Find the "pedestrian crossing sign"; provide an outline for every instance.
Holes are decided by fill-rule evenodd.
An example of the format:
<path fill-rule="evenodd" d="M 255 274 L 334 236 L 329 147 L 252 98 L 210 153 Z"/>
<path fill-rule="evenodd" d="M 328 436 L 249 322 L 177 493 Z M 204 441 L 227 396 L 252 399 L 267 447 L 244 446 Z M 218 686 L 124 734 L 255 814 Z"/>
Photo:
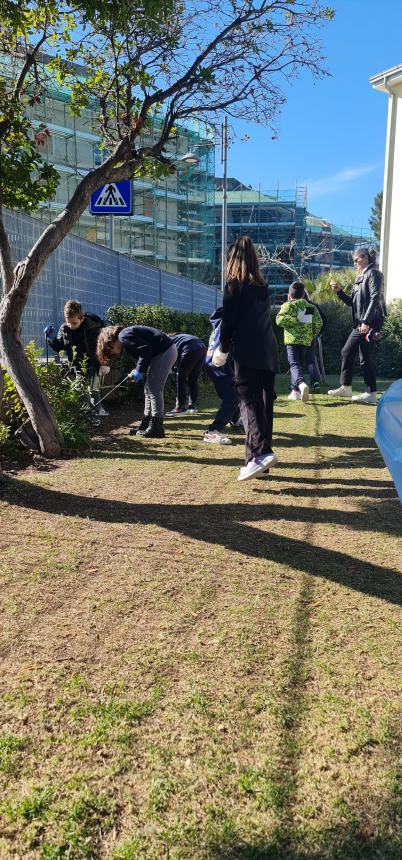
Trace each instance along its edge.
<path fill-rule="evenodd" d="M 126 180 L 117 183 L 111 182 L 104 185 L 97 189 L 91 196 L 89 210 L 92 215 L 106 215 L 110 214 L 117 215 L 132 215 L 132 184 L 130 180 Z"/>

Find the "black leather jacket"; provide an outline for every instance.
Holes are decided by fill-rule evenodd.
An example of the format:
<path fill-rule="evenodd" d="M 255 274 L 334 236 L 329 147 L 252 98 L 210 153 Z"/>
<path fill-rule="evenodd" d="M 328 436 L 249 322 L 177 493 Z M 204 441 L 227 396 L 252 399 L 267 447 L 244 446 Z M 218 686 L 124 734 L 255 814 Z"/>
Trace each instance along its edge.
<path fill-rule="evenodd" d="M 353 322 L 355 328 L 363 322 L 378 331 L 381 329 L 386 313 L 386 308 L 383 293 L 383 274 L 372 264 L 356 277 L 355 284 L 351 296 L 341 290 L 337 294 L 340 299 L 346 304 L 352 308 Z"/>

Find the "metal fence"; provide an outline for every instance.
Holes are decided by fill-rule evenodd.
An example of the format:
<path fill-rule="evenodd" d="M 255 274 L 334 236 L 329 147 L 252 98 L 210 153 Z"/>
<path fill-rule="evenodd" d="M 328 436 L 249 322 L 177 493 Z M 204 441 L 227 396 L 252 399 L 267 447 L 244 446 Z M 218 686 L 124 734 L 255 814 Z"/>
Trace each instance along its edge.
<path fill-rule="evenodd" d="M 145 304 L 162 304 L 171 308 L 185 311 L 212 312 L 221 301 L 221 294 L 217 287 L 204 284 L 138 262 L 129 257 L 73 235 L 68 235 L 52 255 L 32 287 L 23 318 L 22 339 L 26 343 L 33 339 L 39 345 L 43 343 L 43 329 L 47 323 L 59 324 L 63 318 L 63 306 L 68 299 L 74 298 L 81 302 L 85 310 L 104 317 L 108 307 L 114 304 L 132 305 Z M 14 264 L 24 258 L 43 230 L 43 222 L 22 213 L 7 211 L 5 215 L 5 226 L 9 236 Z"/>

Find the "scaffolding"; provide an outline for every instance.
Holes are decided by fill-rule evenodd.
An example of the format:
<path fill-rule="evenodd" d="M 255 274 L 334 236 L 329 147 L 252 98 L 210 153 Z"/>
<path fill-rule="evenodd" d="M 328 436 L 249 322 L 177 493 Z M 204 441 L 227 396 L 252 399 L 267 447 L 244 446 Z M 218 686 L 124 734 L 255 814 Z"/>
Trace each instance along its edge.
<path fill-rule="evenodd" d="M 176 165 L 177 170 L 166 178 L 155 181 L 145 175 L 136 177 L 133 181 L 134 210 L 132 216 L 91 216 L 87 210 L 74 226 L 72 232 L 86 239 L 165 270 L 203 282 L 210 282 L 213 270 L 214 230 L 214 195 L 215 149 L 212 134 L 201 121 L 193 120 L 185 126 L 178 126 L 175 137 L 165 149 Z M 40 100 L 27 109 L 27 114 L 34 128 L 45 124 L 50 133 L 41 147 L 41 155 L 58 170 L 60 179 L 55 195 L 40 207 L 35 216 L 48 223 L 66 206 L 83 176 L 100 164 L 106 155 L 102 148 L 96 99 L 91 107 L 82 109 L 79 116 L 74 116 L 69 109 L 70 89 L 58 84 L 48 65 L 48 56 L 42 55 L 43 83 Z M 142 145 L 149 145 L 157 139 L 162 123 L 162 118 L 155 115 L 141 140 Z M 11 79 L 18 71 L 18 57 L 12 65 L 8 57 L 0 52 L 1 73 Z M 183 165 L 180 160 L 183 155 L 196 146 L 199 163 L 195 166 Z"/>
<path fill-rule="evenodd" d="M 230 246 L 240 235 L 249 235 L 257 248 L 260 266 L 278 302 L 282 301 L 287 292 L 288 286 L 296 277 L 314 278 L 330 268 L 344 268 L 351 265 L 351 254 L 357 245 L 372 238 L 370 232 L 353 228 L 342 228 L 307 212 L 307 186 L 298 186 L 293 190 L 262 191 L 260 187 L 254 190 L 232 178 L 228 182 L 228 218 L 227 241 Z M 215 192 L 215 273 L 219 273 L 221 234 L 220 194 Z M 219 188 L 218 178 L 215 187 Z"/>

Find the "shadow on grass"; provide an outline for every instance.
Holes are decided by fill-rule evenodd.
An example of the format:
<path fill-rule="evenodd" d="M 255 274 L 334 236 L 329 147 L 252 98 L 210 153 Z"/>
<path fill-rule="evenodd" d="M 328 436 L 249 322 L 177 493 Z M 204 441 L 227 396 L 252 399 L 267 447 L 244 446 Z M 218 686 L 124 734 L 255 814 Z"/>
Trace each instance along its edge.
<path fill-rule="evenodd" d="M 353 537 L 351 537 L 351 553 L 339 552 L 331 548 L 315 546 L 303 540 L 266 531 L 250 526 L 249 522 L 289 521 L 294 535 L 296 522 L 335 524 L 362 530 L 384 531 L 389 534 L 401 534 L 401 510 L 394 502 L 383 503 L 373 510 L 370 503 L 362 504 L 363 509 L 355 512 L 329 509 L 312 511 L 307 508 L 273 504 L 212 504 L 208 505 L 140 504 L 70 494 L 38 486 L 16 479 L 4 479 L 0 485 L 1 498 L 9 503 L 45 512 L 103 522 L 155 525 L 197 540 L 218 544 L 232 551 L 281 563 L 315 576 L 321 577 L 399 605 L 401 601 L 400 575 L 392 568 L 376 565 L 367 560 L 361 560 L 353 556 Z"/>
<path fill-rule="evenodd" d="M 374 835 L 367 836 L 354 820 L 349 824 L 341 824 L 323 832 L 315 832 L 314 837 L 315 847 L 307 846 L 303 848 L 303 836 L 291 831 L 284 833 L 280 831 L 270 840 L 259 845 L 222 839 L 221 845 L 218 841 L 212 844 L 207 856 L 212 860 L 401 860 L 402 844 L 398 837 Z M 398 830 L 397 814 L 384 810 L 379 823 L 383 830 Z"/>
<path fill-rule="evenodd" d="M 234 458 L 222 458 L 211 462 L 210 458 L 197 455 L 193 448 L 191 454 L 185 453 L 171 454 L 169 449 L 177 447 L 170 444 L 170 439 L 165 443 L 149 446 L 148 440 L 138 441 L 132 436 L 129 441 L 121 441 L 114 447 L 101 446 L 100 448 L 84 453 L 84 458 L 120 458 L 125 457 L 134 459 L 175 462 L 186 462 L 213 466 L 218 465 L 238 466 L 242 465 L 242 460 L 239 450 L 245 443 L 232 437 L 232 446 L 235 450 Z M 322 469 L 344 469 L 355 468 L 384 469 L 384 464 L 378 452 L 374 449 L 361 450 L 357 449 L 340 454 L 330 459 L 320 459 L 319 464 L 298 461 L 287 463 L 285 459 L 281 458 L 278 466 L 279 470 L 285 469 L 310 470 L 317 468 Z M 231 446 L 214 446 L 221 451 L 229 452 Z M 280 448 L 274 447 L 275 451 L 278 451 L 280 456 Z M 189 437 L 188 441 L 193 443 L 194 439 Z M 315 446 L 311 446 L 312 450 L 316 450 Z M 208 443 L 204 443 L 206 448 Z"/>
<path fill-rule="evenodd" d="M 358 437 L 344 437 L 340 435 L 325 433 L 318 435 L 315 437 L 310 437 L 305 434 L 291 433 L 293 434 L 278 434 L 275 438 L 275 445 L 283 447 L 323 447 L 321 448 L 333 447 L 341 449 L 345 448 L 351 451 L 355 450 L 368 449 L 375 451 L 379 458 L 380 456 L 377 446 L 372 438 L 368 436 Z"/>

